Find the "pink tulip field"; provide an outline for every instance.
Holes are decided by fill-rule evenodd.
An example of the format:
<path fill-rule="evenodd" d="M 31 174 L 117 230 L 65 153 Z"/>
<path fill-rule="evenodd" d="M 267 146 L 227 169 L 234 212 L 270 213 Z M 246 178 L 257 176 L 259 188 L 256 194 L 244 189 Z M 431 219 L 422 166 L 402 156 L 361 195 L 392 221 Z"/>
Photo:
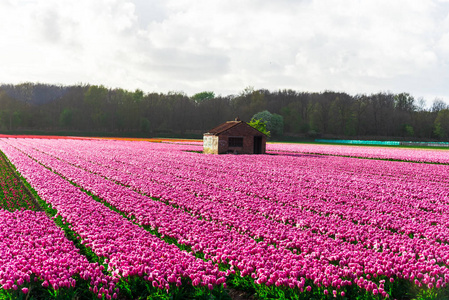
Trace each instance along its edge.
<path fill-rule="evenodd" d="M 29 211 L 27 201 L 15 202 L 16 211 L 5 202 L 0 210 L 0 287 L 0 295 L 11 297 L 38 292 L 53 296 L 81 294 L 85 298 L 229 299 L 228 291 L 236 289 L 260 299 L 445 299 L 449 292 L 449 151 L 361 147 L 345 150 L 339 146 L 268 144 L 269 155 L 207 155 L 195 152 L 202 149 L 195 143 L 153 143 L 141 141 L 9 138 L 0 138 L 0 149 L 35 195 L 44 211 Z M 6 183 L 2 190 L 10 191 Z"/>
<path fill-rule="evenodd" d="M 378 147 L 371 146 L 337 145 L 315 144 L 286 144 L 276 143 L 274 144 L 267 144 L 267 150 L 271 153 L 303 153 L 327 155 L 333 155 L 364 158 L 392 160 L 416 162 L 423 162 L 434 163 L 449 164 L 449 150 L 437 150 L 429 148 L 424 148 L 416 149 L 407 147 L 399 148 Z"/>
<path fill-rule="evenodd" d="M 64 232 L 41 211 L 20 210 L 15 212 L 0 209 L 0 218 L 1 222 L 0 229 L 0 283 L 5 293 L 11 298 L 18 298 L 29 293 L 33 293 L 35 289 L 48 288 L 45 297 L 55 298 L 73 295 L 70 291 L 76 284 L 76 278 L 80 281 L 91 281 L 94 290 L 105 291 L 104 295 L 117 297 L 114 280 L 111 276 L 106 275 L 101 271 L 103 267 L 97 263 L 90 263 L 68 239 L 64 236 Z M 39 285 L 34 284 L 39 280 Z"/>

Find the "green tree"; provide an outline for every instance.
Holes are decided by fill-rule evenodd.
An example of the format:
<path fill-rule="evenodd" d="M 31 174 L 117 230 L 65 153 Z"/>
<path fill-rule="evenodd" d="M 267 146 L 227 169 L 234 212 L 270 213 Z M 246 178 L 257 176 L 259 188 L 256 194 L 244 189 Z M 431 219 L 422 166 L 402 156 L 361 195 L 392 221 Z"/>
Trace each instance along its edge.
<path fill-rule="evenodd" d="M 281 108 L 281 113 L 284 118 L 285 122 L 285 130 L 288 132 L 295 133 L 299 133 L 300 131 L 301 117 L 298 111 L 293 107 L 296 103 L 290 103 L 290 104 L 286 106 Z"/>
<path fill-rule="evenodd" d="M 324 134 L 329 133 L 330 124 L 331 116 L 331 103 L 335 100 L 336 94 L 332 92 L 327 91 L 322 94 L 313 94 L 314 105 L 313 114 L 312 112 L 311 121 L 312 129 Z"/>
<path fill-rule="evenodd" d="M 409 137 L 413 137 L 415 134 L 414 130 L 412 126 L 408 124 L 405 124 L 403 127 L 403 132 L 404 136 Z"/>
<path fill-rule="evenodd" d="M 147 118 L 143 117 L 140 120 L 140 128 L 141 132 L 148 133 L 150 132 L 151 124 L 149 120 Z"/>
<path fill-rule="evenodd" d="M 266 100 L 264 94 L 260 91 L 255 91 L 251 94 L 250 98 L 251 100 L 250 107 L 250 111 L 253 112 L 262 111 L 260 110 L 266 109 Z"/>
<path fill-rule="evenodd" d="M 263 121 L 266 125 L 267 130 L 272 133 L 273 133 L 273 136 L 279 136 L 283 134 L 284 123 L 283 118 L 281 115 L 275 114 L 271 114 L 269 111 L 265 110 L 255 114 L 251 119 L 252 120 L 259 120 Z"/>
<path fill-rule="evenodd" d="M 283 118 L 281 115 L 277 114 L 272 114 L 271 123 L 271 131 L 272 131 L 274 136 L 279 136 L 283 135 L 284 123 Z"/>
<path fill-rule="evenodd" d="M 259 112 L 253 115 L 251 119 L 251 120 L 255 119 L 256 120 L 260 120 L 266 124 L 267 128 L 267 130 L 270 130 L 271 126 L 271 123 L 272 115 L 269 111 L 265 110 L 260 112 Z"/>
<path fill-rule="evenodd" d="M 439 111 L 434 123 L 435 128 L 434 132 L 437 137 L 441 138 L 448 138 L 449 136 L 449 109 L 444 109 Z"/>
<path fill-rule="evenodd" d="M 65 128 L 69 128 L 72 126 L 73 118 L 73 112 L 71 109 L 67 108 L 66 108 L 61 112 L 59 120 L 60 127 L 61 126 Z"/>
<path fill-rule="evenodd" d="M 17 128 L 21 126 L 22 122 L 22 115 L 21 111 L 14 111 L 13 113 L 12 120 L 13 128 Z"/>
<path fill-rule="evenodd" d="M 133 101 L 136 103 L 140 103 L 142 100 L 144 96 L 144 94 L 142 90 L 138 89 L 137 88 L 133 94 Z"/>
<path fill-rule="evenodd" d="M 255 90 L 253 86 L 248 86 L 246 87 L 245 87 L 243 91 L 240 92 L 240 96 L 244 96 L 242 97 L 248 96 L 254 93 Z"/>
<path fill-rule="evenodd" d="M 352 109 L 354 120 L 355 135 L 359 136 L 360 135 L 366 131 L 366 113 L 368 105 L 368 97 L 365 95 L 357 95 L 354 101 Z"/>
<path fill-rule="evenodd" d="M 253 119 L 248 123 L 247 124 L 254 128 L 263 133 L 269 137 L 270 135 L 270 131 L 267 130 L 267 127 L 265 122 L 260 119 Z"/>
<path fill-rule="evenodd" d="M 415 110 L 415 99 L 410 94 L 406 93 L 401 93 L 394 96 L 394 105 L 396 110 L 410 112 L 414 110 Z"/>
<path fill-rule="evenodd" d="M 84 96 L 84 102 L 87 106 L 89 110 L 90 119 L 93 129 L 100 129 L 106 127 L 106 117 L 105 108 L 107 101 L 108 89 L 103 86 L 94 86 L 89 87 Z"/>
<path fill-rule="evenodd" d="M 331 104 L 331 109 L 333 120 L 334 129 L 335 133 L 342 135 L 348 135 L 355 130 L 351 129 L 352 121 L 351 123 L 352 114 L 352 106 L 354 102 L 353 98 L 348 95 L 344 93 L 340 93 Z"/>
<path fill-rule="evenodd" d="M 192 96 L 191 99 L 192 100 L 197 104 L 198 104 L 204 101 L 210 100 L 215 98 L 215 93 L 211 91 L 205 91 L 198 93 Z"/>
<path fill-rule="evenodd" d="M 431 111 L 436 113 L 444 109 L 448 108 L 448 106 L 445 102 L 440 99 L 435 99 L 432 104 Z"/>

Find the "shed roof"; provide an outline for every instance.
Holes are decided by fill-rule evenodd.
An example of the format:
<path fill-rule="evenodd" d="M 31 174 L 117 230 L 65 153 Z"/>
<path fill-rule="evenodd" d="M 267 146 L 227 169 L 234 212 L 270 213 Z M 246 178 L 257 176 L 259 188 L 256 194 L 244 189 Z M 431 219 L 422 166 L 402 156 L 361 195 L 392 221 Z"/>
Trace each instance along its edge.
<path fill-rule="evenodd" d="M 239 123 L 243 123 L 243 121 L 228 121 L 224 123 L 219 125 L 216 127 L 208 131 L 208 133 L 212 134 L 217 135 L 239 124 Z"/>
<path fill-rule="evenodd" d="M 256 132 L 257 132 L 264 135 L 265 134 L 252 127 L 245 122 L 238 120 L 240 121 L 228 121 L 208 131 L 206 134 L 219 135 L 224 132 L 236 126 L 243 124 L 243 126 L 247 126 Z"/>

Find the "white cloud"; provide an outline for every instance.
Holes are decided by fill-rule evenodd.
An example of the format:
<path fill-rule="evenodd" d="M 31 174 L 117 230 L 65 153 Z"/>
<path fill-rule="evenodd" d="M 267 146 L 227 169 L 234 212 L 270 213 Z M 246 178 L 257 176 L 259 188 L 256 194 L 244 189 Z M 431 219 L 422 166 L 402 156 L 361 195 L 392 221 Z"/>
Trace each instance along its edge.
<path fill-rule="evenodd" d="M 103 0 L 99 1 L 79 0 L 0 0 L 0 33 L 2 37 L 0 52 L 0 82 L 13 83 L 26 81 L 70 84 L 81 82 L 149 91 L 166 92 L 170 90 L 183 90 L 189 94 L 212 89 L 218 94 L 235 94 L 248 85 L 269 89 L 290 88 L 302 91 L 321 91 L 329 89 L 354 93 L 366 93 L 390 90 L 394 92 L 406 91 L 421 96 L 439 97 L 449 101 L 449 88 L 446 84 L 449 70 L 449 5 L 448 1 L 360 0 L 339 1 L 335 0 L 227 1 L 188 0 L 183 1 L 139 0 Z"/>

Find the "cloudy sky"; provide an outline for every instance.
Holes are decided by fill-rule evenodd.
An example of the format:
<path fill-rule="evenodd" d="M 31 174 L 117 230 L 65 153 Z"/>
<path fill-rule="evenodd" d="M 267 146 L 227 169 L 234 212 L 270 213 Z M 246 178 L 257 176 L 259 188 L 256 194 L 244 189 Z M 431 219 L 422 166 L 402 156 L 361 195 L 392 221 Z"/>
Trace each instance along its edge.
<path fill-rule="evenodd" d="M 320 92 L 325 90 L 342 91 L 350 93 L 408 92 L 417 98 L 424 97 L 430 104 L 436 97 L 449 103 L 449 0 L 232 0 L 221 1 L 207 0 L 0 0 L 0 83 L 42 82 L 69 85 L 78 83 L 101 84 L 112 88 L 119 87 L 131 90 L 139 88 L 146 92 L 183 91 L 189 95 L 208 90 L 223 95 L 238 94 L 246 87 L 271 90 L 292 89 L 299 91 Z"/>

